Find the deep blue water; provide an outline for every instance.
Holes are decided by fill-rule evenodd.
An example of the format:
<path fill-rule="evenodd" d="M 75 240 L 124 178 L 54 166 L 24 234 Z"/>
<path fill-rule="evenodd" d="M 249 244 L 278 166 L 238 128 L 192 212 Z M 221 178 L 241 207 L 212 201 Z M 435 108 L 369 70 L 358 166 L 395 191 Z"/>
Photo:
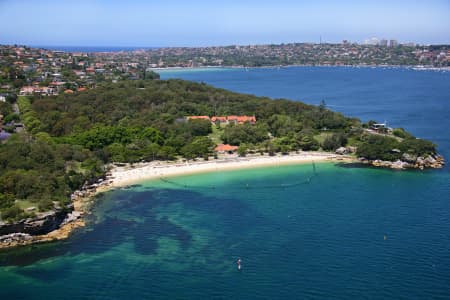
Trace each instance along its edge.
<path fill-rule="evenodd" d="M 319 163 L 310 164 L 192 175 L 174 178 L 169 182 L 149 181 L 128 189 L 116 190 L 100 196 L 88 226 L 79 231 L 66 241 L 0 252 L 0 299 L 190 299 L 450 299 L 450 173 L 448 168 L 442 170 L 397 172 L 388 170 Z M 423 72 L 401 69 L 301 68 L 284 69 L 216 70 L 164 74 L 208 83 L 238 91 L 262 95 L 299 99 L 315 104 L 324 99 L 331 107 L 363 119 L 386 119 L 392 126 L 402 126 L 419 136 L 432 139 L 438 143 L 442 153 L 449 157 L 449 73 Z M 238 257 L 242 257 L 243 269 L 238 273 L 235 262 Z"/>
<path fill-rule="evenodd" d="M 436 71 L 420 71 L 404 68 L 377 68 L 329 67 L 290 67 L 284 68 L 215 69 L 211 70 L 199 69 L 165 70 L 160 72 L 162 79 L 173 78 L 179 78 L 205 83 L 239 92 L 275 98 L 285 98 L 318 105 L 323 99 L 330 109 L 367 121 L 373 119 L 382 122 L 386 121 L 390 127 L 403 127 L 419 137 L 430 139 L 437 142 L 441 151 L 450 156 L 450 134 L 447 129 L 450 125 L 450 72 Z"/>

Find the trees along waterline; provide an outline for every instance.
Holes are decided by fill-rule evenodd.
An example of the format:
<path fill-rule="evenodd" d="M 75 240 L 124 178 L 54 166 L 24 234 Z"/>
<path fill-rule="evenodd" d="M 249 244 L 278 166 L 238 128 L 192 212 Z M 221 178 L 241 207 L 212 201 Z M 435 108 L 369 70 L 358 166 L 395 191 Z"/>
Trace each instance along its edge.
<path fill-rule="evenodd" d="M 69 201 L 69 195 L 86 181 L 91 182 L 105 173 L 105 164 L 112 162 L 131 163 L 156 160 L 169 160 L 181 157 L 188 159 L 202 158 L 207 159 L 212 156 L 215 144 L 211 138 L 214 133 L 215 142 L 219 141 L 240 147 L 239 154 L 244 156 L 249 151 L 273 154 L 300 150 L 307 151 L 322 149 L 332 151 L 339 147 L 353 145 L 358 147 L 358 154 L 373 158 L 394 159 L 403 153 L 421 154 L 435 152 L 435 146 L 430 142 L 416 139 L 401 129 L 394 132 L 395 136 L 370 135 L 361 121 L 327 109 L 325 104 L 315 106 L 283 99 L 272 99 L 236 93 L 204 84 L 180 80 L 147 80 L 143 81 L 122 81 L 115 83 L 99 83 L 96 88 L 81 93 L 65 94 L 40 99 L 20 97 L 18 101 L 27 132 L 14 135 L 4 144 L 0 144 L 0 211 L 2 219 L 11 220 L 34 214 L 23 210 L 28 202 L 42 211 L 49 209 L 55 200 L 63 205 Z M 186 117 L 197 115 L 216 116 L 243 115 L 256 116 L 256 123 L 231 124 L 212 132 L 213 124 L 207 120 L 187 120 Z M 392 148 L 400 151 L 392 154 Z"/>

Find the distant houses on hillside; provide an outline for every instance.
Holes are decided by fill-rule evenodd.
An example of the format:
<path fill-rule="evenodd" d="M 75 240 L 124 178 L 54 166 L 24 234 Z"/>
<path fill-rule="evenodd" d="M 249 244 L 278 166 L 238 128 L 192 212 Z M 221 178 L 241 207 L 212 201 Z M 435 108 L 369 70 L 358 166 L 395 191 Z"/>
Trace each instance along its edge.
<path fill-rule="evenodd" d="M 256 124 L 256 117 L 254 116 L 238 116 L 232 115 L 230 116 L 214 116 L 210 118 L 209 116 L 190 116 L 186 117 L 186 120 L 207 120 L 211 122 L 212 124 L 221 125 L 236 124 L 240 124 L 249 123 L 253 125 Z"/>
<path fill-rule="evenodd" d="M 57 95 L 63 91 L 66 94 L 73 94 L 75 91 L 70 89 L 65 88 L 65 82 L 52 82 L 47 86 L 45 86 L 41 87 L 37 85 L 29 86 L 23 86 L 20 90 L 19 95 L 24 96 L 35 95 L 48 96 Z M 77 87 L 76 92 L 82 92 L 87 90 L 87 88 L 83 87 Z"/>

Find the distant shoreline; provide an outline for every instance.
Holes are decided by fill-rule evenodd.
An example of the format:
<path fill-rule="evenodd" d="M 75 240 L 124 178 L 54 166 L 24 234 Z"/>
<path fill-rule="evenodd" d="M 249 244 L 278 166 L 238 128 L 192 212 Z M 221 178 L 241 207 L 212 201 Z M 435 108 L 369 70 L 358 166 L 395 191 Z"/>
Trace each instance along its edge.
<path fill-rule="evenodd" d="M 373 68 L 388 69 L 392 68 L 417 70 L 418 71 L 450 71 L 450 67 L 437 67 L 418 65 L 304 65 L 294 64 L 292 65 L 280 65 L 252 67 L 240 66 L 210 66 L 188 67 L 162 67 L 148 68 L 148 70 L 157 71 L 168 71 L 166 72 L 175 71 L 204 70 L 219 69 L 217 70 L 224 69 L 273 69 L 280 68 L 280 69 L 296 67 L 319 67 L 342 68 Z"/>

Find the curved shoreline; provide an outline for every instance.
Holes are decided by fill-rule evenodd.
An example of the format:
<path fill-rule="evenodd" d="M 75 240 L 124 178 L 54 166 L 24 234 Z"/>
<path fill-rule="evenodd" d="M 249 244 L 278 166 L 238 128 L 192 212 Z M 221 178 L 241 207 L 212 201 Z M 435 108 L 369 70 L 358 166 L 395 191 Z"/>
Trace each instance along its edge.
<path fill-rule="evenodd" d="M 86 225 L 84 217 L 91 212 L 91 208 L 94 203 L 93 199 L 97 195 L 104 192 L 134 184 L 144 181 L 161 178 L 219 171 L 234 170 L 275 166 L 302 164 L 313 162 L 358 162 L 354 157 L 324 152 L 301 152 L 288 155 L 268 156 L 257 155 L 245 157 L 239 157 L 235 155 L 227 155 L 214 160 L 204 161 L 183 162 L 179 161 L 173 162 L 168 162 L 158 161 L 120 166 L 113 166 L 105 180 L 93 185 L 83 192 L 77 191 L 73 194 L 73 203 L 74 209 L 71 215 L 76 216 L 73 220 L 65 223 L 59 228 L 44 235 L 19 235 L 17 239 L 3 242 L 0 242 L 0 249 L 4 249 L 33 244 L 63 240 L 69 237 L 73 231 Z"/>
<path fill-rule="evenodd" d="M 335 161 L 346 162 L 357 162 L 357 160 L 351 156 L 339 155 L 323 152 L 301 152 L 289 155 L 267 156 L 249 156 L 245 157 L 229 156 L 207 161 L 181 162 L 161 162 L 141 163 L 119 167 L 114 167 L 110 172 L 110 176 L 106 177 L 110 188 L 118 188 L 148 180 L 166 177 L 178 176 L 228 170 L 235 170 L 271 166 L 290 165 L 313 162 Z"/>

